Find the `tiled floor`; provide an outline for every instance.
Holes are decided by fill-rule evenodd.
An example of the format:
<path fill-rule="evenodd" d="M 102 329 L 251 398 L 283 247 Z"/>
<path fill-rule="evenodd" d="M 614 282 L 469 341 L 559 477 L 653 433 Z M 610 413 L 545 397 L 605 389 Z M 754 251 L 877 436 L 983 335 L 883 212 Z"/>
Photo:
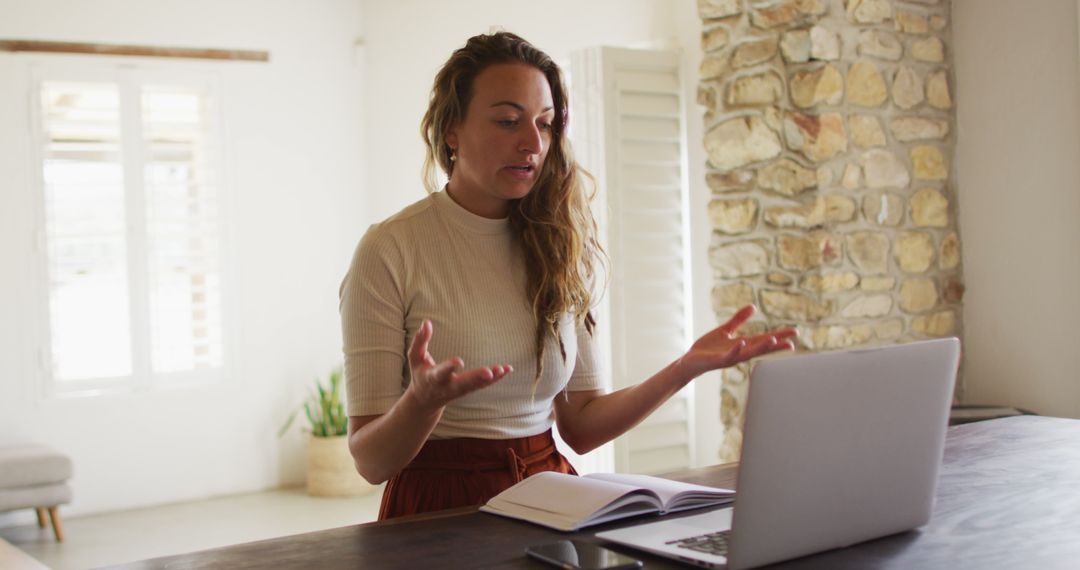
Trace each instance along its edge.
<path fill-rule="evenodd" d="M 91 568 L 331 528 L 376 520 L 381 491 L 381 486 L 369 495 L 352 498 L 326 498 L 310 497 L 300 488 L 224 497 L 200 501 L 68 519 L 64 520 L 65 543 L 56 543 L 50 529 L 38 529 L 36 525 L 0 529 L 0 538 L 55 570 Z"/>

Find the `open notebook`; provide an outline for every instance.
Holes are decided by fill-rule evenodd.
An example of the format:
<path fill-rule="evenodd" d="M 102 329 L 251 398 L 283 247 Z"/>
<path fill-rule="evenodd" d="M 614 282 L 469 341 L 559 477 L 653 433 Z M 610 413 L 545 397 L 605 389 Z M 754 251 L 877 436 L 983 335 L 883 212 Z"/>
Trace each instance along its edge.
<path fill-rule="evenodd" d="M 610 521 L 643 514 L 659 514 L 729 503 L 734 499 L 734 491 L 685 483 L 644 475 L 604 473 L 594 473 L 582 477 L 552 472 L 544 472 L 529 477 L 492 498 L 480 510 L 485 512 L 527 521 L 563 531 L 570 531 Z"/>

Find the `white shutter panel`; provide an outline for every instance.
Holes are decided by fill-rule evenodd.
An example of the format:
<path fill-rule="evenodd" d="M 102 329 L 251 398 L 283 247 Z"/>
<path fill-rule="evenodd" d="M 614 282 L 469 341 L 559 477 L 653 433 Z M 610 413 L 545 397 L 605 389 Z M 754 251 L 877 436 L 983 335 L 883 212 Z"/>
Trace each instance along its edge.
<path fill-rule="evenodd" d="M 125 199 L 123 141 L 121 126 L 121 92 L 117 82 L 46 81 L 40 86 L 43 197 L 45 241 L 48 254 L 49 315 L 53 379 L 60 382 L 120 377 L 133 373 L 130 324 L 127 209 Z"/>
<path fill-rule="evenodd" d="M 685 141 L 685 116 L 678 55 L 670 52 L 608 48 L 597 48 L 577 55 L 573 74 L 579 97 L 576 102 L 586 112 L 574 114 L 584 119 L 577 149 L 584 165 L 596 176 L 601 191 L 600 220 L 611 262 L 608 310 L 601 313 L 601 327 L 610 327 L 612 387 L 616 390 L 641 382 L 681 355 L 689 345 L 691 331 L 688 259 L 688 192 Z M 615 442 L 615 467 L 618 472 L 655 473 L 690 467 L 693 459 L 692 391 L 688 388 L 671 399 L 651 416 Z"/>
<path fill-rule="evenodd" d="M 224 359 L 223 350 L 220 211 L 213 79 L 203 74 L 154 73 L 129 67 L 76 69 L 58 65 L 42 67 L 37 80 L 42 193 L 48 284 L 48 332 L 53 386 L 63 391 L 80 391 L 165 380 L 208 379 L 220 374 Z"/>
<path fill-rule="evenodd" d="M 222 310 L 220 267 L 221 240 L 216 171 L 212 103 L 206 89 L 197 85 L 147 85 L 142 88 L 142 118 L 144 170 L 148 242 L 151 361 L 154 373 L 168 373 L 221 367 L 223 363 Z"/>

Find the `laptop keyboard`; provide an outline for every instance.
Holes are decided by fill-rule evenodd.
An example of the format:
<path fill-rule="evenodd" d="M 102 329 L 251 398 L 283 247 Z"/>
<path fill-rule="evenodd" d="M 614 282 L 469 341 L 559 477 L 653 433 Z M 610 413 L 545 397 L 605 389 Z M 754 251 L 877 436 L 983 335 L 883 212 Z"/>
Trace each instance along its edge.
<path fill-rule="evenodd" d="M 671 545 L 713 555 L 722 556 L 726 556 L 728 548 L 728 540 L 730 533 L 730 529 L 725 531 L 715 532 L 666 542 L 665 544 Z"/>

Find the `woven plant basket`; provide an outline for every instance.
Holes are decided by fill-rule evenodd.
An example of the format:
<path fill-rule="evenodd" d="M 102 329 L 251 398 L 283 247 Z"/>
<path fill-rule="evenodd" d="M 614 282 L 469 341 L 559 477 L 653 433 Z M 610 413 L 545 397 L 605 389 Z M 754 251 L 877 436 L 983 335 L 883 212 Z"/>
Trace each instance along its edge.
<path fill-rule="evenodd" d="M 364 495 L 373 491 L 375 487 L 363 479 L 357 472 L 347 444 L 347 436 L 317 437 L 311 435 L 309 439 L 307 462 L 307 491 L 309 495 L 315 496 L 338 497 Z"/>

